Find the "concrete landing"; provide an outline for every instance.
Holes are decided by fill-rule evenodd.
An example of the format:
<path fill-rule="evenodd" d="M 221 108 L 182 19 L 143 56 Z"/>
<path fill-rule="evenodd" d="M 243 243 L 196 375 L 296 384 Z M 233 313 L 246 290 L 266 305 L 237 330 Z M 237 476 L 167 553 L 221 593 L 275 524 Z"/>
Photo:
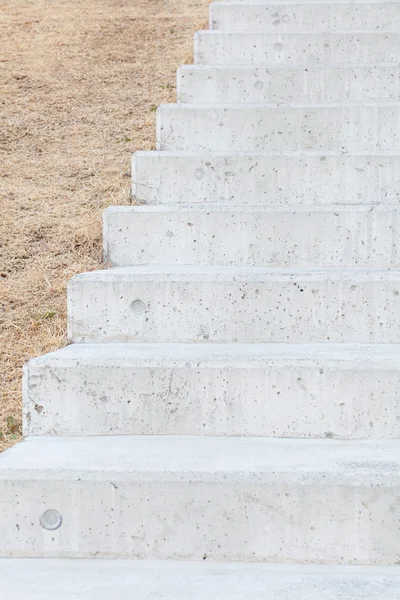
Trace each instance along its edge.
<path fill-rule="evenodd" d="M 127 600 L 399 600 L 400 568 L 325 567 L 306 565 L 226 564 L 203 561 L 194 563 L 151 561 L 105 560 L 0 559 L 1 591 L 7 600 Z"/>

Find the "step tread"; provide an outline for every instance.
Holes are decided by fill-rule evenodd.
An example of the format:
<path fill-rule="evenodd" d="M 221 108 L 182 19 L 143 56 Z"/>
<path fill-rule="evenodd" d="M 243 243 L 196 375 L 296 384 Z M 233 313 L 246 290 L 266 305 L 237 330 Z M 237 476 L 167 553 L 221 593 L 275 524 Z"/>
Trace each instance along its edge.
<path fill-rule="evenodd" d="M 34 600 L 66 600 L 78 597 L 82 600 L 128 600 L 132 598 L 136 600 L 176 600 L 181 597 L 190 600 L 278 600 L 370 600 L 395 600 L 399 599 L 400 567 L 378 567 L 266 564 L 166 561 L 140 561 L 117 559 L 15 559 L 0 559 L 0 572 L 4 597 L 12 600 L 16 598 Z"/>
<path fill-rule="evenodd" d="M 263 65 L 241 64 L 229 64 L 225 65 L 217 64 L 184 64 L 177 67 L 180 73 L 200 71 L 205 72 L 222 72 L 237 71 L 250 72 L 254 71 L 261 72 L 292 72 L 305 71 L 309 72 L 332 71 L 351 71 L 356 73 L 369 72 L 378 72 L 388 71 L 399 72 L 399 67 L 394 65 L 390 66 L 378 64 L 366 65 L 337 65 L 333 64 L 325 65 L 317 64 L 306 67 L 299 65 L 273 65 L 269 66 Z"/>
<path fill-rule="evenodd" d="M 288 6 L 292 5 L 296 6 L 301 5 L 323 5 L 328 6 L 332 5 L 375 4 L 385 6 L 389 6 L 392 4 L 398 4 L 400 0 L 332 0 L 327 4 L 326 0 L 281 0 L 278 2 L 274 0 L 214 0 L 213 5 L 222 5 L 220 6 L 235 5 L 241 6 L 250 5 L 256 5 L 279 6 L 283 5 Z"/>
<path fill-rule="evenodd" d="M 256 368 L 272 361 L 311 363 L 334 363 L 336 368 L 351 369 L 355 367 L 364 368 L 379 363 L 380 368 L 399 369 L 400 344 L 373 344 L 317 343 L 301 344 L 279 343 L 215 344 L 165 343 L 154 344 L 148 343 L 126 343 L 88 344 L 72 344 L 62 349 L 32 359 L 29 364 L 36 367 L 61 364 L 74 368 L 77 362 L 98 365 L 118 364 L 122 366 L 128 364 L 146 367 L 168 366 L 173 367 L 218 368 L 231 364 L 242 364 L 247 368 Z"/>
<path fill-rule="evenodd" d="M 294 213 L 298 212 L 311 213 L 323 213 L 332 212 L 339 213 L 360 212 L 358 213 L 395 212 L 400 212 L 400 204 L 396 203 L 387 204 L 385 203 L 380 203 L 373 206 L 369 204 L 353 204 L 339 205 L 335 204 L 313 205 L 302 204 L 282 205 L 238 204 L 219 203 L 200 203 L 170 204 L 127 206 L 112 206 L 107 208 L 104 214 L 123 213 L 189 213 L 193 212 L 198 213 L 268 213 Z"/>
<path fill-rule="evenodd" d="M 194 265 L 187 266 L 139 265 L 140 266 L 117 267 L 77 274 L 72 278 L 71 282 L 90 281 L 96 282 L 145 280 L 172 281 L 262 281 L 268 280 L 283 281 L 299 280 L 304 281 L 324 281 L 328 280 L 355 281 L 378 281 L 383 280 L 400 281 L 400 269 L 365 268 L 361 269 L 352 267 L 342 268 L 331 267 L 327 268 L 307 268 L 289 269 L 258 267 L 241 267 Z"/>
<path fill-rule="evenodd" d="M 45 436 L 29 437 L 0 456 L 0 480 L 63 479 L 74 479 L 78 476 L 101 481 L 110 479 L 140 481 L 150 480 L 184 482 L 245 482 L 262 483 L 278 481 L 301 485 L 319 484 L 324 486 L 338 482 L 342 485 L 384 485 L 392 487 L 400 484 L 400 440 L 350 440 L 317 439 L 309 440 L 255 437 L 165 436 L 123 436 L 92 436 L 70 437 Z"/>
<path fill-rule="evenodd" d="M 300 110 L 337 109 L 353 109 L 357 108 L 362 109 L 400 108 L 400 102 L 379 102 L 375 101 L 367 102 L 345 102 L 309 103 L 269 103 L 265 102 L 225 104 L 221 103 L 212 103 L 208 104 L 200 103 L 164 103 L 159 105 L 157 111 L 168 110 L 182 111 L 193 110 L 198 110 L 239 111 L 248 112 L 252 110 L 287 109 Z"/>
<path fill-rule="evenodd" d="M 384 7 L 392 5 L 399 4 L 400 0 L 332 0 L 327 4 L 326 0 L 282 0 L 278 2 L 275 0 L 214 0 L 212 6 L 224 7 L 231 6 L 237 6 L 242 8 L 248 5 L 251 6 L 259 6 L 278 7 L 283 4 L 286 6 L 310 6 L 319 5 L 323 6 L 340 5 L 347 5 L 351 6 L 360 4 L 365 5 L 378 5 Z"/>
<path fill-rule="evenodd" d="M 267 151 L 263 152 L 259 151 L 249 152 L 237 150 L 237 152 L 219 151 L 206 151 L 180 150 L 161 150 L 139 151 L 135 152 L 133 156 L 148 157 L 155 157 L 159 158 L 166 157 L 184 158 L 188 157 L 199 158 L 221 158 L 262 157 L 297 157 L 301 158 L 316 157 L 338 157 L 343 159 L 357 157 L 380 157 L 384 159 L 388 157 L 400 157 L 400 150 L 387 150 L 381 149 L 377 151 L 369 150 L 364 151 L 360 150 L 355 151 L 341 152 L 328 150 L 313 150 L 302 150 L 296 151 L 292 150 L 282 151 Z M 226 105 L 226 108 L 232 108 L 232 105 Z M 197 107 L 204 109 L 204 104 Z M 189 106 L 184 104 L 175 106 Z M 216 104 L 216 109 L 220 106 Z M 242 105 L 247 107 L 249 105 Z M 165 106 L 171 106 L 170 104 Z"/>
<path fill-rule="evenodd" d="M 336 29 L 323 31 L 308 30 L 292 31 L 277 31 L 274 33 L 259 31 L 237 30 L 233 31 L 227 30 L 209 30 L 204 29 L 196 32 L 195 36 L 241 36 L 246 35 L 251 37 L 258 36 L 262 36 L 268 39 L 276 37 L 308 36 L 323 37 L 335 36 L 336 37 L 347 37 L 370 36 L 372 38 L 382 36 L 392 36 L 395 38 L 399 37 L 400 32 L 391 30 L 380 29 L 375 31 L 367 30 L 346 30 L 348 29 L 340 30 Z"/>

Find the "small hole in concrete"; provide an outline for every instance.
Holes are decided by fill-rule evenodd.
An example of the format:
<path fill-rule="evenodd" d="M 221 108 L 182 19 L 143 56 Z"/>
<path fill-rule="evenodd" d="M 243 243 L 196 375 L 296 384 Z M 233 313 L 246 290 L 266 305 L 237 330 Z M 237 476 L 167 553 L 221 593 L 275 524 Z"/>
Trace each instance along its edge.
<path fill-rule="evenodd" d="M 274 49 L 277 51 L 281 51 L 283 48 L 283 44 L 281 43 L 277 43 L 274 45 Z"/>
<path fill-rule="evenodd" d="M 200 168 L 195 171 L 195 175 L 196 179 L 200 180 L 200 179 L 204 178 L 204 170 L 201 168 Z"/>
<path fill-rule="evenodd" d="M 260 90 L 262 90 L 264 86 L 264 83 L 261 81 L 257 81 L 254 85 L 255 89 Z"/>

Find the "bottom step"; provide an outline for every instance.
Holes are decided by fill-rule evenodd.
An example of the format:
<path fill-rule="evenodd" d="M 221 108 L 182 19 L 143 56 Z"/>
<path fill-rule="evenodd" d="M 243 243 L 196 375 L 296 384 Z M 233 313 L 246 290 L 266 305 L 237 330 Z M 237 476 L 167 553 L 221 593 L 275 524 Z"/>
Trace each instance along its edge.
<path fill-rule="evenodd" d="M 123 560 L 83 560 L 1 559 L 0 564 L 0 577 L 3 597 L 9 600 L 54 600 L 70 600 L 79 596 L 79 600 L 176 600 L 180 599 L 195 600 L 398 600 L 400 596 L 400 567 L 383 567 L 379 568 L 297 565 L 232 564 L 165 562 L 139 562 Z"/>
<path fill-rule="evenodd" d="M 5 558 L 139 558 L 146 559 L 292 562 L 382 566 L 398 564 L 400 556 L 400 440 L 354 441 L 191 436 L 107 436 L 75 437 L 32 436 L 0 455 L 0 555 Z"/>

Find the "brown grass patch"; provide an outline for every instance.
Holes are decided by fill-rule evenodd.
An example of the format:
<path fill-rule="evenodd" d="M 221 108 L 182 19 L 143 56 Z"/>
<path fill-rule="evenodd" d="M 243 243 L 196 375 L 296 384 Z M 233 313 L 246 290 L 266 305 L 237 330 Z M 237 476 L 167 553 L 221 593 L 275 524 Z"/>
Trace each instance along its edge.
<path fill-rule="evenodd" d="M 1 2 L 0 74 L 2 82 L 0 152 L 1 195 L 0 204 L 0 451 L 20 438 L 21 412 L 21 367 L 31 357 L 51 351 L 66 344 L 66 284 L 74 273 L 99 268 L 101 262 L 101 213 L 109 204 L 126 204 L 130 202 L 130 155 L 137 149 L 153 149 L 155 142 L 155 107 L 161 102 L 175 102 L 175 70 L 180 63 L 190 61 L 193 32 L 206 24 L 208 0 L 8 0 Z"/>

